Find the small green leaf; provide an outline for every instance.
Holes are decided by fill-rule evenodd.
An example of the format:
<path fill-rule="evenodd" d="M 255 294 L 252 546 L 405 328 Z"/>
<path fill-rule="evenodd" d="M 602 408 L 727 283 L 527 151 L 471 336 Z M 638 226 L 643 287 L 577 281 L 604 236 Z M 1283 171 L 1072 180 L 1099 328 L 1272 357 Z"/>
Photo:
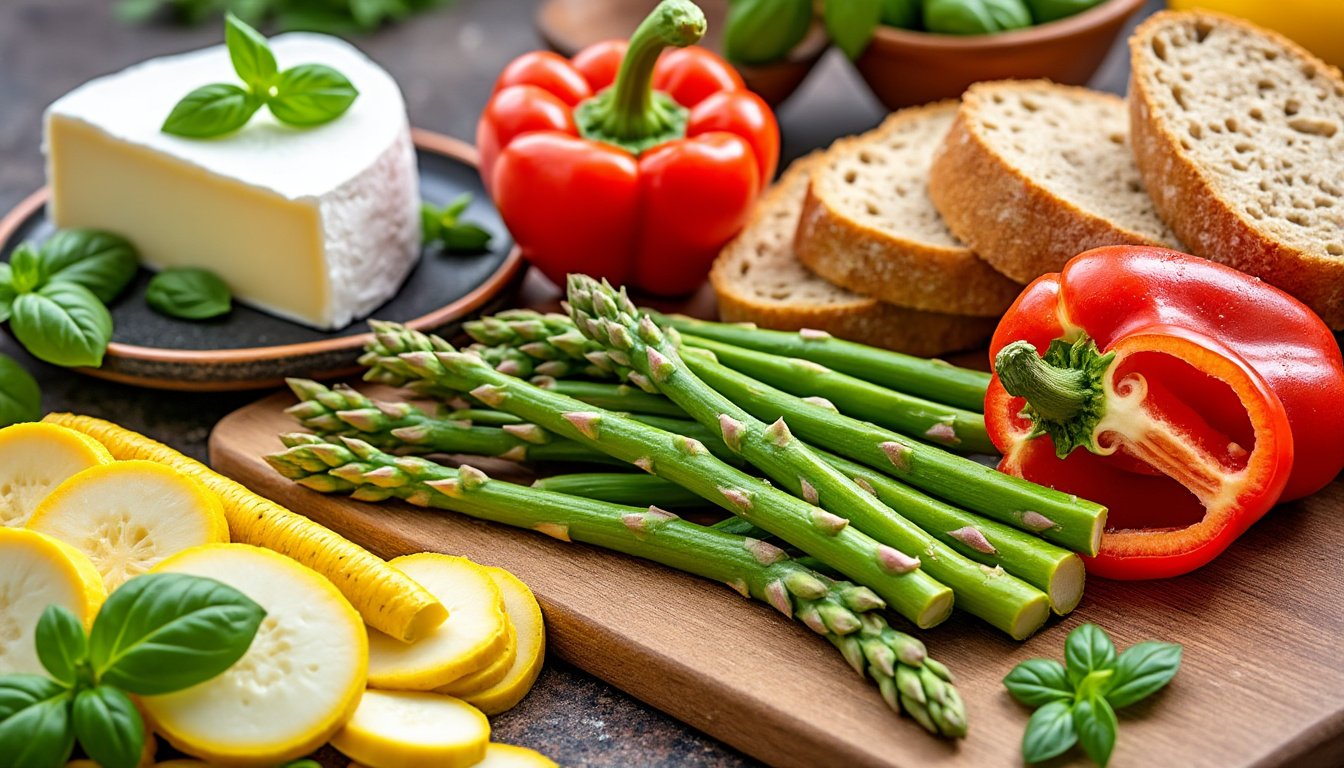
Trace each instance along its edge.
<path fill-rule="evenodd" d="M 882 0 L 825 0 L 823 8 L 823 22 L 832 41 L 850 59 L 856 59 L 867 47 L 880 22 L 882 10 Z"/>
<path fill-rule="evenodd" d="M 469 192 L 462 192 L 451 201 L 442 209 L 441 216 L 455 224 L 458 219 L 466 210 L 473 199 L 473 195 Z"/>
<path fill-rule="evenodd" d="M 30 675 L 8 675 L 0 677 L 0 750 L 6 768 L 52 768 L 67 762 L 73 750 L 74 732 L 69 715 L 71 696 L 68 690 L 48 678 Z"/>
<path fill-rule="evenodd" d="M 461 223 L 442 230 L 441 239 L 446 251 L 458 253 L 479 252 L 485 250 L 492 238 L 492 234 L 474 223 Z"/>
<path fill-rule="evenodd" d="M 428 202 L 422 202 L 421 209 L 422 238 L 427 243 L 436 241 L 441 237 L 443 212 Z"/>
<path fill-rule="evenodd" d="M 1169 683 L 1179 669 L 1182 659 L 1182 647 L 1178 644 L 1150 641 L 1136 644 L 1120 654 L 1115 665 L 1115 673 L 1105 697 L 1113 708 L 1123 708 L 1144 699 Z"/>
<path fill-rule="evenodd" d="M 921 24 L 921 0 L 883 0 L 881 19 L 882 24 L 889 26 L 906 29 L 919 29 Z"/>
<path fill-rule="evenodd" d="M 61 606 L 52 604 L 45 609 L 38 622 L 35 633 L 37 655 L 43 666 L 54 679 L 68 687 L 74 687 L 79 680 L 79 668 L 88 658 L 87 636 L 82 622 L 69 610 Z"/>
<path fill-rule="evenodd" d="M 22 294 L 14 300 L 11 328 L 16 338 L 34 356 L 49 363 L 69 367 L 83 366 L 100 367 L 113 330 L 112 319 L 105 306 L 85 287 L 76 283 L 56 282 L 47 284 L 34 292 Z"/>
<path fill-rule="evenodd" d="M 268 107 L 277 119 L 287 124 L 299 126 L 315 126 L 331 121 L 345 113 L 359 95 L 357 90 L 344 75 L 329 66 L 317 64 L 305 64 L 288 69 L 280 73 L 275 85 L 275 93 L 268 103 Z"/>
<path fill-rule="evenodd" d="M 115 14 L 120 21 L 127 23 L 137 23 L 146 21 L 158 11 L 168 0 L 120 0 L 115 9 Z"/>
<path fill-rule="evenodd" d="M 1003 680 L 1005 686 L 1018 701 L 1029 706 L 1037 707 L 1054 701 L 1072 699 L 1074 694 L 1073 687 L 1067 678 L 1063 665 L 1052 659 L 1037 658 L 1027 660 L 1017 665 Z"/>
<path fill-rule="evenodd" d="M 1032 25 L 1032 18 L 1024 0 L 926 0 L 923 7 L 923 20 L 925 28 L 930 32 L 957 35 L 977 35 L 990 34 L 1028 27 Z"/>
<path fill-rule="evenodd" d="M 1114 711 L 1104 698 L 1098 696 L 1081 700 L 1073 707 L 1073 720 L 1079 743 L 1092 761 L 1103 768 L 1107 765 L 1115 744 L 1118 732 L 1118 723 Z"/>
<path fill-rule="evenodd" d="M 813 5 L 811 0 L 733 0 L 729 3 L 727 17 L 724 24 L 723 43 L 724 52 L 731 61 L 747 64 L 764 64 L 782 59 L 805 38 L 813 22 Z"/>
<path fill-rule="evenodd" d="M 139 765 L 144 747 L 145 731 L 143 720 L 131 699 L 123 692 L 111 686 L 101 685 L 94 688 L 82 690 L 76 695 L 72 711 L 73 728 L 80 744 L 91 759 L 104 768 L 135 768 Z"/>
<path fill-rule="evenodd" d="M 45 242 L 39 252 L 47 282 L 73 282 L 84 286 L 105 303 L 113 300 L 135 276 L 139 263 L 138 255 L 128 240 L 115 234 L 91 229 L 70 229 L 60 231 Z"/>
<path fill-rule="evenodd" d="M 1096 670 L 1112 669 L 1116 661 L 1116 652 L 1110 637 L 1096 624 L 1084 623 L 1070 632 L 1065 642 L 1065 657 L 1068 678 L 1075 687 L 1090 673 Z"/>
<path fill-rule="evenodd" d="M 1033 22 L 1039 25 L 1071 16 L 1100 4 L 1104 0 L 1026 0 Z"/>
<path fill-rule="evenodd" d="M 40 388 L 36 381 L 17 361 L 6 355 L 0 355 L 0 427 L 22 422 L 38 421 L 42 418 Z"/>
<path fill-rule="evenodd" d="M 208 270 L 192 268 L 172 268 L 158 273 L 150 281 L 146 290 L 146 302 L 155 310 L 172 317 L 191 320 L 204 320 L 228 313 L 231 309 L 231 294 L 226 282 Z"/>
<path fill-rule="evenodd" d="M 244 126 L 262 104 L 260 100 L 241 87 L 231 84 L 216 83 L 200 87 L 190 93 L 176 104 L 161 129 L 164 133 L 190 138 L 210 138 L 230 133 Z"/>
<path fill-rule="evenodd" d="M 264 36 L 232 13 L 227 13 L 225 19 L 225 42 L 234 68 L 238 75 L 256 93 L 264 93 L 272 84 L 278 72 L 276 60 Z"/>
<path fill-rule="evenodd" d="M 100 682 L 138 695 L 154 695 L 174 692 L 204 682 L 224 672 L 246 653 L 266 613 L 259 605 L 235 589 L 215 580 L 178 574 L 147 574 L 130 579 L 107 598 L 94 622 L 89 639 L 89 657 Z"/>
<path fill-rule="evenodd" d="M 11 255 L 9 265 L 9 282 L 16 294 L 22 294 L 37 290 L 45 281 L 45 277 L 42 267 L 42 260 L 38 250 L 28 241 L 18 246 Z"/>
<path fill-rule="evenodd" d="M 1074 725 L 1070 702 L 1062 701 L 1054 701 L 1043 706 L 1035 711 L 1029 721 L 1023 738 L 1022 751 L 1024 760 L 1028 763 L 1040 762 L 1062 754 L 1074 745 L 1078 738 Z"/>
<path fill-rule="evenodd" d="M 11 313 L 13 300 L 17 297 L 18 293 L 12 283 L 13 272 L 9 262 L 0 262 L 0 323 L 7 322 Z"/>

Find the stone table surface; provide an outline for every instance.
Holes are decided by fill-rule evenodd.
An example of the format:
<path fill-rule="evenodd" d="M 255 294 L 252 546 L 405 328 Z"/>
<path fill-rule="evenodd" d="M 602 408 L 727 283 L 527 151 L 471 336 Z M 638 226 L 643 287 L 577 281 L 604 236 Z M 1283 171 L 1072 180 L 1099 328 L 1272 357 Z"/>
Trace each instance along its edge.
<path fill-rule="evenodd" d="M 150 57 L 219 43 L 222 31 L 216 22 L 188 28 L 161 21 L 141 26 L 122 24 L 113 15 L 114 0 L 0 0 L 0 214 L 43 184 L 40 132 L 41 111 L 54 99 L 93 76 L 111 72 Z M 498 71 L 515 55 L 542 46 L 530 22 L 536 3 L 525 0 L 459 0 L 454 4 L 354 41 L 391 72 L 404 89 L 412 124 L 469 140 Z M 520 706 L 494 720 L 495 739 L 541 749 L 565 766 L 743 766 L 757 763 L 574 667 L 551 659 L 532 694 Z M 6 335 L 0 335 L 0 351 L 18 359 L 40 381 L 46 410 L 69 410 L 112 419 L 204 460 L 209 430 L 225 414 L 258 397 L 258 393 L 190 394 L 155 392 L 91 379 L 33 360 Z M 832 50 L 779 113 L 785 157 L 790 159 L 843 135 L 872 128 L 886 114 L 847 62 Z M 1094 80 L 1096 88 L 1123 92 L 1127 68 L 1124 51 L 1118 45 Z M 548 288 L 533 278 L 524 296 L 546 299 Z M 324 764 L 345 765 L 338 757 L 324 753 Z M 1161 5 L 1160 0 L 1149 0 L 1145 14 Z"/>

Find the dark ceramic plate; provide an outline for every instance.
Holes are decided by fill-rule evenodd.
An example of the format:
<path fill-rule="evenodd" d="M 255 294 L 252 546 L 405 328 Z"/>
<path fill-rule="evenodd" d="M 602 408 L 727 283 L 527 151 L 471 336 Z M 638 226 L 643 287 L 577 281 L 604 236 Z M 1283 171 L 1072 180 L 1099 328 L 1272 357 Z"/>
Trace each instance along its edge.
<path fill-rule="evenodd" d="M 289 376 L 328 378 L 348 375 L 358 369 L 355 361 L 368 333 L 366 321 L 332 332 L 319 331 L 239 305 L 218 321 L 192 322 L 172 319 L 150 310 L 143 294 L 151 273 L 143 269 L 133 284 L 110 307 L 116 328 L 102 368 L 79 370 L 96 377 L 148 387 L 177 390 L 216 391 L 273 387 Z M 441 205 L 465 191 L 474 196 L 466 217 L 494 234 L 489 252 L 470 255 L 446 254 L 430 247 L 397 295 L 371 315 L 375 318 L 401 322 L 425 332 L 452 333 L 463 319 L 501 307 L 511 297 L 523 273 L 522 260 L 483 187 L 476 169 L 476 152 L 471 146 L 451 138 L 415 130 L 422 199 Z M 7 261 L 13 249 L 26 240 L 42 241 L 55 230 L 46 213 L 47 190 L 42 188 L 0 221 L 0 260 Z"/>

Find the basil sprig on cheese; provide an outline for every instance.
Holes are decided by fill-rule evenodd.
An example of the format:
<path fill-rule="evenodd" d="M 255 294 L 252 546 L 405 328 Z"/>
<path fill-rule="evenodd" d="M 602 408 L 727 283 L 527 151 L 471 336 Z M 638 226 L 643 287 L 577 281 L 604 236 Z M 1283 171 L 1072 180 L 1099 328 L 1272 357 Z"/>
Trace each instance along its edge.
<path fill-rule="evenodd" d="M 165 133 L 190 138 L 210 138 L 228 134 L 241 128 L 265 105 L 279 122 L 299 127 L 311 127 L 332 121 L 346 112 L 360 93 L 348 79 L 334 68 L 320 64 L 303 64 L 281 71 L 264 36 L 232 14 L 226 16 L 225 42 L 234 69 L 244 84 L 218 83 L 205 85 L 190 92 L 175 105 L 160 129 Z"/>

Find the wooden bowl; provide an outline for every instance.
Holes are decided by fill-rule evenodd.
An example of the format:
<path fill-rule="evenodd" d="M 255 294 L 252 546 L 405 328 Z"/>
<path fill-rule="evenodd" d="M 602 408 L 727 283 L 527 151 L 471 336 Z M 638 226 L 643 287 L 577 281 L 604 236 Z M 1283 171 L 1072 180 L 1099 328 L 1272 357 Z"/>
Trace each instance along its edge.
<path fill-rule="evenodd" d="M 572 56 L 588 45 L 605 40 L 627 38 L 656 4 L 656 0 L 545 0 L 538 9 L 535 20 L 538 31 L 549 47 L 565 56 Z M 773 108 L 793 93 L 810 72 L 827 48 L 828 41 L 820 23 L 815 23 L 807 36 L 784 60 L 764 65 L 735 65 L 749 88 L 758 94 Z M 707 16 L 708 26 L 702 45 L 722 54 L 722 29 L 727 10 L 726 0 L 696 0 Z"/>
<path fill-rule="evenodd" d="M 990 35 L 961 36 L 937 34 L 882 26 L 855 65 L 877 98 L 891 110 L 960 96 L 971 83 L 988 80 L 1045 78 L 1063 84 L 1085 85 L 1103 62 L 1126 20 L 1144 4 L 1145 0 L 1110 0 L 1071 17 L 1029 28 Z"/>

